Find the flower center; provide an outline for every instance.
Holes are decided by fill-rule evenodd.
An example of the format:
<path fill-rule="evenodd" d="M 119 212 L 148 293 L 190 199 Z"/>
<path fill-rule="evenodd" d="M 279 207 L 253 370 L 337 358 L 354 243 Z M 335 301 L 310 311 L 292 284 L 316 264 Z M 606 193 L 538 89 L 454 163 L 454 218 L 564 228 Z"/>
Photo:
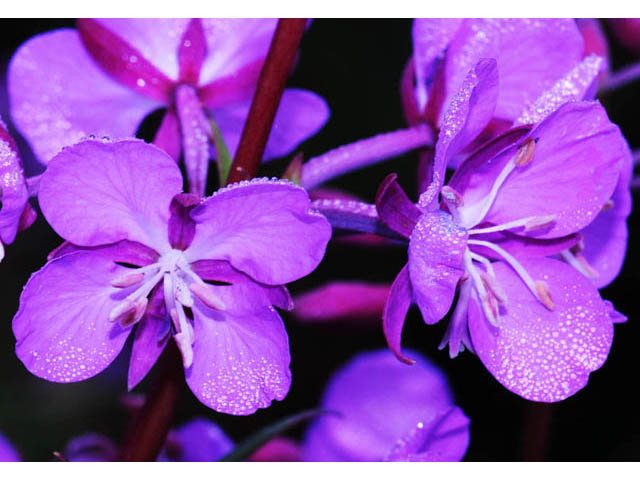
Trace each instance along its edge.
<path fill-rule="evenodd" d="M 109 317 L 111 322 L 118 321 L 124 328 L 135 324 L 142 319 L 147 309 L 148 303 L 148 296 L 157 284 L 162 281 L 165 307 L 171 321 L 176 342 L 181 351 L 185 368 L 191 367 L 193 357 L 193 351 L 192 346 L 194 342 L 193 328 L 190 321 L 187 317 L 185 310 L 191 308 L 194 303 L 194 296 L 208 307 L 219 310 L 225 310 L 225 305 L 214 293 L 211 286 L 207 284 L 193 271 L 182 250 L 172 249 L 161 256 L 157 262 L 140 268 L 132 269 L 118 276 L 111 281 L 112 286 L 120 288 L 137 287 L 111 310 Z"/>

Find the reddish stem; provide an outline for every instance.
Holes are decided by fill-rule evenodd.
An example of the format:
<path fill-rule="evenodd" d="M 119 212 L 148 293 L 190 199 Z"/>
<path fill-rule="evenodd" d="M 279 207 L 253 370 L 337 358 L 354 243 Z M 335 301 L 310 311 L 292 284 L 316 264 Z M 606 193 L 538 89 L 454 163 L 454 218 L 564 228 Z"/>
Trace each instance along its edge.
<path fill-rule="evenodd" d="M 120 461 L 155 461 L 164 443 L 171 426 L 180 395 L 184 387 L 184 372 L 181 355 L 174 341 L 169 341 L 160 359 L 154 383 L 142 408 L 138 413 L 132 426 L 126 436 L 120 456 Z"/>
<path fill-rule="evenodd" d="M 253 178 L 257 173 L 280 101 L 284 90 L 287 79 L 293 67 L 299 45 L 307 23 L 307 19 L 280 19 L 275 32 L 264 64 L 261 71 L 257 87 L 228 178 L 227 183 L 232 183 Z"/>
<path fill-rule="evenodd" d="M 548 453 L 549 448 L 552 418 L 552 412 L 553 404 L 547 403 L 529 402 L 525 408 L 524 433 L 521 448 L 521 461 L 544 461 Z"/>

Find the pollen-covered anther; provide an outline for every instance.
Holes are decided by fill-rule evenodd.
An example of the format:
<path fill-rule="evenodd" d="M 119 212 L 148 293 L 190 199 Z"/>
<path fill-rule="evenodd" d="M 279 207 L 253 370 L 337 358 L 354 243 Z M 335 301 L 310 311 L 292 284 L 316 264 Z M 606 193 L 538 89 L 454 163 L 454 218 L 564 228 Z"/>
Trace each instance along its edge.
<path fill-rule="evenodd" d="M 133 307 L 134 307 L 130 314 L 121 316 L 118 320 L 119 324 L 124 328 L 128 327 L 135 324 L 140 321 L 144 314 L 148 305 L 148 301 L 146 297 L 142 297 L 135 301 Z"/>
<path fill-rule="evenodd" d="M 462 195 L 450 186 L 444 186 L 441 190 L 441 194 L 443 198 L 448 204 L 452 204 L 458 207 L 463 205 L 463 199 Z"/>
<path fill-rule="evenodd" d="M 480 275 L 485 286 L 490 295 L 491 296 L 495 297 L 498 303 L 502 304 L 506 303 L 507 299 L 506 294 L 502 288 L 495 279 L 495 278 L 489 275 L 482 273 Z"/>
<path fill-rule="evenodd" d="M 518 150 L 513 160 L 514 164 L 519 167 L 525 166 L 532 160 L 536 144 L 535 140 L 530 138 L 521 145 Z"/>
<path fill-rule="evenodd" d="M 185 306 L 189 308 L 193 306 L 193 298 L 187 285 L 183 279 L 176 275 L 173 277 L 174 295 L 178 302 Z"/>
<path fill-rule="evenodd" d="M 529 232 L 544 229 L 550 226 L 557 219 L 557 215 L 545 215 L 547 216 L 542 216 L 531 218 L 525 225 L 524 232 Z"/>
<path fill-rule="evenodd" d="M 125 288 L 130 286 L 135 285 L 143 281 L 145 277 L 144 273 L 135 272 L 133 273 L 125 273 L 111 280 L 110 284 L 115 287 L 120 288 Z"/>
<path fill-rule="evenodd" d="M 197 283 L 193 282 L 189 286 L 190 291 L 203 303 L 208 307 L 213 309 L 222 311 L 226 310 L 226 305 L 215 294 L 207 285 Z"/>
<path fill-rule="evenodd" d="M 536 281 L 535 286 L 540 300 L 544 305 L 549 310 L 553 311 L 555 307 L 552 299 L 551 294 L 549 287 L 547 283 L 543 281 Z"/>
<path fill-rule="evenodd" d="M 587 275 L 592 278 L 597 278 L 600 276 L 598 271 L 590 265 L 586 258 L 580 250 L 574 252 L 572 248 L 572 252 L 575 258 L 582 267 Z"/>
<path fill-rule="evenodd" d="M 193 361 L 193 355 L 192 340 L 186 332 L 181 332 L 174 335 L 174 338 L 182 356 L 184 368 L 188 368 L 192 365 Z"/>

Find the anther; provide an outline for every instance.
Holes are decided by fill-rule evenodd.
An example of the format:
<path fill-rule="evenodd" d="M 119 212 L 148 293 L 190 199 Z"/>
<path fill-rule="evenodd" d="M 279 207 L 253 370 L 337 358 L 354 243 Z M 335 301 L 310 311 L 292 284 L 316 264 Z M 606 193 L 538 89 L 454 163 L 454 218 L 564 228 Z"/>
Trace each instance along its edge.
<path fill-rule="evenodd" d="M 136 273 L 125 273 L 113 279 L 110 283 L 113 286 L 119 288 L 123 288 L 131 286 L 139 283 L 143 281 L 146 276 L 142 273 L 134 272 Z"/>
<path fill-rule="evenodd" d="M 497 301 L 501 304 L 506 303 L 507 299 L 506 294 L 502 288 L 495 279 L 495 278 L 490 275 L 479 273 L 482 279 L 484 284 L 491 296 L 495 297 Z"/>
<path fill-rule="evenodd" d="M 183 364 L 184 368 L 188 368 L 192 365 L 193 359 L 193 351 L 192 344 L 191 340 L 185 332 L 181 332 L 174 335 L 174 338 L 181 353 L 183 360 Z"/>
<path fill-rule="evenodd" d="M 463 199 L 462 195 L 450 186 L 443 186 L 441 190 L 441 194 L 443 198 L 446 202 L 454 205 L 458 207 L 463 205 Z"/>
<path fill-rule="evenodd" d="M 124 328 L 131 326 L 140 321 L 144 314 L 148 305 L 148 301 L 146 297 L 142 297 L 135 302 L 133 306 L 134 307 L 130 314 L 122 316 L 118 319 L 119 324 Z"/>
<path fill-rule="evenodd" d="M 222 311 L 226 310 L 226 306 L 212 291 L 207 285 L 199 284 L 194 282 L 189 285 L 189 288 L 194 295 L 208 307 L 214 309 Z"/>
<path fill-rule="evenodd" d="M 557 215 L 548 215 L 544 216 L 535 217 L 529 220 L 525 225 L 524 232 L 529 232 L 546 228 L 552 224 L 557 219 Z"/>
<path fill-rule="evenodd" d="M 521 145 L 518 150 L 513 160 L 514 164 L 519 167 L 525 166 L 532 160 L 536 143 L 536 141 L 530 138 Z"/>
<path fill-rule="evenodd" d="M 555 307 L 553 301 L 551 297 L 551 293 L 549 287 L 547 283 L 543 281 L 536 281 L 535 286 L 540 300 L 544 305 L 547 309 L 553 311 Z"/>

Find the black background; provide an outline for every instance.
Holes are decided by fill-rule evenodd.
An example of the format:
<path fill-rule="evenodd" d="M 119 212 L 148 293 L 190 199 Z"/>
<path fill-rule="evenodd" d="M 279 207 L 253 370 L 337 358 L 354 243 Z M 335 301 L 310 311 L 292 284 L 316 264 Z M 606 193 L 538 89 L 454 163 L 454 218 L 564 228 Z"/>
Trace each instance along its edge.
<path fill-rule="evenodd" d="M 424 326 L 417 311 L 412 310 L 405 325 L 404 344 L 427 355 L 447 372 L 458 403 L 471 419 L 471 441 L 466 460 L 518 460 L 534 453 L 526 443 L 550 418 L 550 428 L 540 452 L 549 460 L 640 460 L 640 426 L 637 410 L 638 325 L 636 300 L 640 259 L 634 246 L 638 238 L 638 216 L 635 211 L 629 219 L 630 237 L 625 267 L 616 281 L 601 293 L 630 318 L 627 324 L 617 325 L 609 359 L 599 371 L 593 373 L 587 387 L 566 401 L 551 406 L 530 403 L 504 389 L 472 354 L 466 353 L 451 361 L 446 352 L 436 350 L 447 322 L 431 327 Z M 89 431 L 100 432 L 117 440 L 130 419 L 119 401 L 126 390 L 127 348 L 110 368 L 89 381 L 65 385 L 50 383 L 28 373 L 15 355 L 11 320 L 17 309 L 20 290 L 31 273 L 43 266 L 47 253 L 61 242 L 40 216 L 35 225 L 6 248 L 6 257 L 0 265 L 0 428 L 27 460 L 52 460 L 51 451 L 62 449 L 70 438 Z M 319 20 L 314 22 L 303 40 L 300 58 L 289 85 L 313 90 L 327 99 L 333 115 L 324 129 L 300 147 L 307 158 L 353 140 L 404 127 L 398 89 L 400 74 L 411 52 L 411 20 Z M 211 417 L 237 442 L 259 427 L 293 412 L 316 405 L 330 374 L 359 350 L 383 348 L 384 340 L 379 323 L 357 328 L 342 325 L 329 328 L 299 326 L 291 316 L 283 314 L 290 338 L 293 379 L 291 390 L 285 400 L 248 417 L 235 417 L 216 413 L 200 404 L 186 387 L 178 412 L 178 423 L 197 415 Z M 333 279 L 391 281 L 406 261 L 406 250 L 367 249 L 330 244 L 324 263 L 310 276 L 290 286 L 293 294 Z M 371 202 L 379 183 L 389 171 L 399 172 L 402 185 L 416 198 L 414 153 L 342 178 L 331 184 L 351 190 Z M 4 84 L 6 64 L 17 47 L 33 35 L 73 24 L 73 20 L 0 20 L 0 64 L 3 88 L 0 99 L 4 121 L 9 122 Z M 602 98 L 612 120 L 620 125 L 632 148 L 640 148 L 640 128 L 637 115 L 640 96 L 640 82 Z M 612 42 L 613 68 L 638 60 Z M 268 175 L 279 175 L 290 159 L 281 159 L 262 169 Z M 136 391 L 145 391 L 149 384 L 148 378 Z M 298 429 L 290 434 L 299 438 L 304 429 Z M 153 118 L 140 132 L 153 128 Z M 39 168 L 29 163 L 26 167 L 33 173 Z"/>

